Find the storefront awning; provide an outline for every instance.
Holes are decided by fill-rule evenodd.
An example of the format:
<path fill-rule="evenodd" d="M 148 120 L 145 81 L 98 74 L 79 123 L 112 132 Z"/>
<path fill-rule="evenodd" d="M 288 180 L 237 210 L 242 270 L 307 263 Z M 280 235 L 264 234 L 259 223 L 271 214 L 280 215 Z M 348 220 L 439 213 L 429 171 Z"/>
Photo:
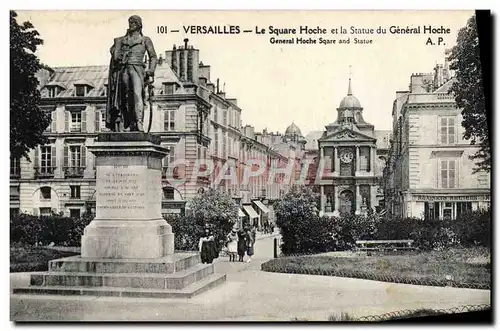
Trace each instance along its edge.
<path fill-rule="evenodd" d="M 258 208 L 263 212 L 265 213 L 269 213 L 269 209 L 260 201 L 256 200 L 257 201 L 253 201 Z"/>
<path fill-rule="evenodd" d="M 246 217 L 246 214 L 240 209 L 238 209 L 238 217 Z"/>
<path fill-rule="evenodd" d="M 259 218 L 259 216 L 255 211 L 250 205 L 245 205 L 247 206 L 243 206 L 243 208 L 246 213 L 251 219 L 255 218 Z"/>

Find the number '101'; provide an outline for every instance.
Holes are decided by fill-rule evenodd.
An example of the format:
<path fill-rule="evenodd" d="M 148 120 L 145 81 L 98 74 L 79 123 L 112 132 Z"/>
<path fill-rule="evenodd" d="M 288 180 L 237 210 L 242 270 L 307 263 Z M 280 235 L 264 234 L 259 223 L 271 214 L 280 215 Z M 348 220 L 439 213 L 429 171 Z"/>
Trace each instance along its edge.
<path fill-rule="evenodd" d="M 160 34 L 164 34 L 168 33 L 168 31 L 167 26 L 157 26 L 157 33 Z"/>

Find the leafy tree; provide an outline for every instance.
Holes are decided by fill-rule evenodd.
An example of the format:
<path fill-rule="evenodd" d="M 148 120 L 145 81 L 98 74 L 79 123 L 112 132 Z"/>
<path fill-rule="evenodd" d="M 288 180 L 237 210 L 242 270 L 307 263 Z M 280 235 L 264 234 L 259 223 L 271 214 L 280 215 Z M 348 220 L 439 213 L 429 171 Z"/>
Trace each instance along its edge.
<path fill-rule="evenodd" d="M 317 204 L 317 196 L 310 188 L 301 186 L 293 186 L 274 206 L 276 218 L 276 224 L 280 229 L 283 243 L 281 249 L 284 254 L 307 253 L 317 252 L 319 243 L 324 241 L 317 236 L 323 236 L 327 231 L 324 230 L 319 218 Z"/>
<path fill-rule="evenodd" d="M 491 167 L 491 158 L 488 125 L 485 103 L 485 99 L 483 87 L 483 80 L 481 67 L 479 42 L 475 15 L 468 20 L 466 26 L 459 31 L 457 39 L 457 44 L 452 48 L 448 59 L 450 62 L 450 69 L 455 70 L 456 81 L 451 87 L 449 92 L 454 94 L 457 107 L 462 109 L 462 113 L 463 119 L 462 124 L 465 129 L 464 138 L 470 140 L 472 145 L 479 144 L 479 149 L 471 158 L 476 160 L 476 166 L 474 172 L 483 170 L 489 172 Z"/>
<path fill-rule="evenodd" d="M 28 151 L 38 145 L 46 143 L 46 138 L 42 135 L 44 131 L 50 123 L 50 118 L 42 112 L 39 106 L 41 97 L 37 87 L 39 83 L 35 75 L 43 66 L 35 54 L 38 46 L 43 44 L 42 40 L 38 38 L 39 34 L 30 22 L 24 22 L 21 26 L 16 21 L 17 13 L 10 10 L 10 152 L 12 157 L 19 158 L 23 156 L 28 158 Z"/>
<path fill-rule="evenodd" d="M 195 243 L 197 244 L 199 239 L 203 234 L 204 229 L 207 227 L 214 233 L 216 248 L 220 251 L 224 244 L 227 236 L 233 227 L 237 223 L 238 217 L 238 206 L 229 194 L 213 189 L 208 189 L 203 193 L 198 195 L 188 202 L 187 208 L 189 209 L 188 215 L 183 218 L 190 221 L 191 225 L 187 227 L 190 233 L 196 237 Z M 174 232 L 176 236 L 182 234 Z"/>

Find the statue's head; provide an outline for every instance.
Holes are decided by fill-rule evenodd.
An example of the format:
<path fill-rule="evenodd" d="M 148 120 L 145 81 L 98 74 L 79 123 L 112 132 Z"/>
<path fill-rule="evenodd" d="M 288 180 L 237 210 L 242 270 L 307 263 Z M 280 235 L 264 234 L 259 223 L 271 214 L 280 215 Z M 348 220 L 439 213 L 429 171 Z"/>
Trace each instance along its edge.
<path fill-rule="evenodd" d="M 142 32 L 142 19 L 137 15 L 133 15 L 128 19 L 129 25 L 129 29 L 127 29 L 131 32 L 136 31 Z"/>

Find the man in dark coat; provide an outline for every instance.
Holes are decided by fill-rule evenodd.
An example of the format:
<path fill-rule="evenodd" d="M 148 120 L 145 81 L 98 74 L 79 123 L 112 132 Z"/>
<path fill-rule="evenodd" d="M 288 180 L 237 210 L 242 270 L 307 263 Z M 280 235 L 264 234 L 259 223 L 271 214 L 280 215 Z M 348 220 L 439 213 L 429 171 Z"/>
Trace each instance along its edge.
<path fill-rule="evenodd" d="M 110 48 L 111 56 L 108 83 L 108 94 L 107 106 L 105 115 L 106 123 L 106 127 L 115 132 L 128 131 L 138 131 L 143 132 L 144 109 L 146 104 L 145 88 L 145 84 L 154 82 L 154 73 L 157 63 L 157 56 L 152 42 L 150 38 L 142 35 L 142 21 L 139 16 L 135 15 L 129 18 L 129 28 L 125 36 L 114 39 L 114 45 Z M 150 66 L 147 70 L 143 59 L 147 51 L 150 61 Z"/>

